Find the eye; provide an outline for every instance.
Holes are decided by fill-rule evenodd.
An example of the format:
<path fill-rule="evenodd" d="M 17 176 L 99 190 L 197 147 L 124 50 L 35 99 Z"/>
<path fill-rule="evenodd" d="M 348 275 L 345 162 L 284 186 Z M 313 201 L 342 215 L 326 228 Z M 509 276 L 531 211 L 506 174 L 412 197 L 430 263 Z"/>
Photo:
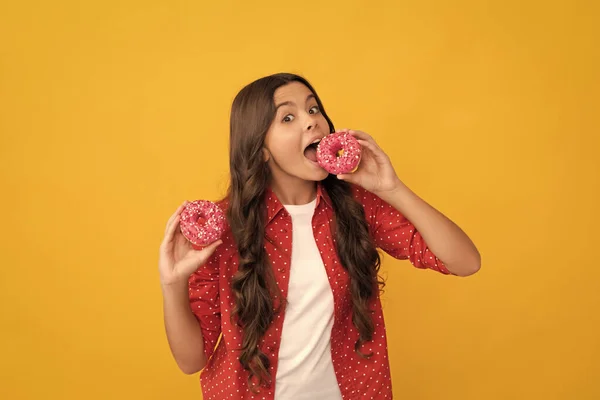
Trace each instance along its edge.
<path fill-rule="evenodd" d="M 287 122 L 291 122 L 294 118 L 295 117 L 291 114 L 286 115 L 283 119 L 282 122 L 286 123 Z"/>
<path fill-rule="evenodd" d="M 309 111 L 309 113 L 314 114 L 319 113 L 320 111 L 319 107 L 317 106 L 313 106 Z"/>

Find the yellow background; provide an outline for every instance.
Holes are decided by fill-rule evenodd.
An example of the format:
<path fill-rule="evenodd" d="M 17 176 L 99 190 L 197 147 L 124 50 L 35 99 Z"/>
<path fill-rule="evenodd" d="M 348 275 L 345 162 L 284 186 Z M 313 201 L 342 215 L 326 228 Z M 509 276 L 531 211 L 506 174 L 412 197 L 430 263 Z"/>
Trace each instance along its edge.
<path fill-rule="evenodd" d="M 281 71 L 302 73 L 315 85 L 336 125 L 370 132 L 391 157 L 402 180 L 467 231 L 481 250 L 484 268 L 474 278 L 458 279 L 421 271 L 385 256 L 386 295 L 384 300 L 395 398 L 407 399 L 600 399 L 599 201 L 599 8 L 594 1 L 337 1 L 333 2 L 113 1 L 3 1 L 0 10 L 0 73 L 1 259 L 0 399 L 200 399 L 198 377 L 182 375 L 171 358 L 164 334 L 157 266 L 158 247 L 166 220 L 183 199 L 218 198 L 227 187 L 228 112 L 233 97 L 242 86 L 263 75 Z"/>

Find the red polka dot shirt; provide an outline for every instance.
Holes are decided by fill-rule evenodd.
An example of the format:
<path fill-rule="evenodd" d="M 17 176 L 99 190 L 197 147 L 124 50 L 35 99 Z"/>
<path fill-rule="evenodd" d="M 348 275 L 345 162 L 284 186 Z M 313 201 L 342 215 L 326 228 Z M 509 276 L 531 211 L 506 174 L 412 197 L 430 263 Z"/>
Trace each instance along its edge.
<path fill-rule="evenodd" d="M 231 232 L 226 232 L 222 237 L 223 241 L 207 264 L 198 269 L 189 279 L 189 295 L 191 308 L 200 324 L 208 363 L 199 375 L 204 400 L 239 399 L 260 399 L 273 400 L 275 380 L 278 362 L 278 352 L 285 313 L 278 313 L 261 342 L 259 347 L 270 358 L 271 386 L 261 386 L 258 393 L 253 393 L 248 386 L 248 373 L 239 362 L 240 351 L 236 350 L 242 347 L 242 332 L 236 325 L 231 323 L 231 315 L 234 305 L 234 297 L 229 284 L 238 267 L 238 256 Z M 332 201 L 319 183 L 313 222 L 314 237 L 323 260 L 334 298 L 334 322 L 331 334 L 331 352 L 336 377 L 343 399 L 392 399 L 392 390 L 383 313 L 379 296 L 374 298 L 370 306 L 373 310 L 374 328 L 373 340 L 364 344 L 360 349 L 364 354 L 373 353 L 372 358 L 364 359 L 355 352 L 354 346 L 359 334 L 352 322 L 352 310 L 348 274 L 342 266 L 335 250 L 335 241 L 330 232 L 333 214 Z M 445 274 L 451 273 L 429 249 L 414 225 L 388 204 L 375 195 L 355 185 L 354 196 L 363 205 L 371 233 L 378 248 L 398 259 L 408 259 L 417 268 L 429 268 Z M 284 298 L 286 299 L 290 273 L 292 238 L 291 217 L 272 191 L 268 190 L 266 195 L 267 221 L 265 232 L 265 248 L 271 261 L 275 276 Z"/>

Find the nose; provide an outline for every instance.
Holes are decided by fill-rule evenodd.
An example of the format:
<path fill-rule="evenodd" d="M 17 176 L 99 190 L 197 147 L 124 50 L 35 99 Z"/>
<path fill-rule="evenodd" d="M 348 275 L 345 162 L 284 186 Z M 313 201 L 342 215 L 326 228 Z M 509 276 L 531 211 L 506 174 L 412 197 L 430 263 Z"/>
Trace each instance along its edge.
<path fill-rule="evenodd" d="M 305 123 L 306 131 L 311 131 L 315 129 L 317 125 L 317 123 L 313 115 L 308 114 L 307 119 Z"/>

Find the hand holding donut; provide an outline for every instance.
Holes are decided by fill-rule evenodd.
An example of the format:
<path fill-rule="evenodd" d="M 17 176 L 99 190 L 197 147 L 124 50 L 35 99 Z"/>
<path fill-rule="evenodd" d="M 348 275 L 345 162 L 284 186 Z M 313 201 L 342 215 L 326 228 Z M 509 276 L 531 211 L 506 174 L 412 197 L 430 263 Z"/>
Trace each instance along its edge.
<path fill-rule="evenodd" d="M 372 137 L 364 132 L 344 129 L 340 132 L 346 132 L 357 139 L 362 148 L 361 160 L 357 170 L 353 173 L 338 174 L 338 178 L 358 185 L 373 193 L 378 194 L 395 190 L 402 184 L 395 171 L 387 154 L 380 148 Z"/>
<path fill-rule="evenodd" d="M 197 250 L 191 242 L 185 237 L 181 231 L 180 224 L 181 215 L 184 210 L 190 204 L 186 201 L 180 206 L 170 218 L 167 224 L 164 238 L 160 246 L 159 257 L 159 269 L 161 284 L 167 286 L 175 284 L 187 284 L 190 275 L 206 262 L 222 242 L 221 240 L 216 240 L 209 244 L 201 250 Z"/>

